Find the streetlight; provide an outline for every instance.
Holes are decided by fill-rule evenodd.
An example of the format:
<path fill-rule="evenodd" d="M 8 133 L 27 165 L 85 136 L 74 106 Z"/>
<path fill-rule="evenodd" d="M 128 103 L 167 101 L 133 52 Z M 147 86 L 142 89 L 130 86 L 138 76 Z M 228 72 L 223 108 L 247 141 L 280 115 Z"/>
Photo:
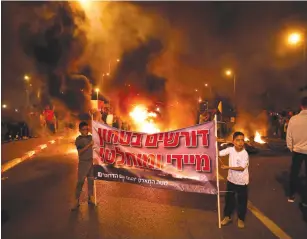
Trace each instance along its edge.
<path fill-rule="evenodd" d="M 303 44 L 304 61 L 306 57 L 306 37 L 303 31 L 300 32 L 296 31 L 294 32 L 289 33 L 287 37 L 287 41 L 288 45 L 293 46 L 297 46 L 301 44 Z"/>
<path fill-rule="evenodd" d="M 96 88 L 95 91 L 97 94 L 97 109 L 99 109 L 99 103 L 98 99 L 99 95 L 99 88 Z"/>
<path fill-rule="evenodd" d="M 30 79 L 31 78 L 27 75 L 24 75 L 24 80 L 29 81 Z"/>
<path fill-rule="evenodd" d="M 230 70 L 226 70 L 225 73 L 225 75 L 229 77 L 233 77 L 234 85 L 234 89 L 233 87 L 234 93 L 234 97 L 236 93 L 236 78 L 234 73 Z"/>
<path fill-rule="evenodd" d="M 233 77 L 234 87 L 233 86 L 234 101 L 234 107 L 236 104 L 236 77 L 233 71 L 229 69 L 225 71 L 225 75 L 228 77 Z"/>
<path fill-rule="evenodd" d="M 209 88 L 210 92 L 210 95 L 212 93 L 212 89 L 210 85 L 207 83 L 205 83 L 204 86 Z"/>
<path fill-rule="evenodd" d="M 225 73 L 227 76 L 231 76 L 232 75 L 232 71 L 230 70 L 226 70 Z"/>
<path fill-rule="evenodd" d="M 301 33 L 297 32 L 293 32 L 289 34 L 287 40 L 289 45 L 297 45 L 302 42 L 302 38 L 303 38 Z"/>
<path fill-rule="evenodd" d="M 287 39 L 287 41 L 288 45 L 293 46 L 303 45 L 303 77 L 305 80 L 305 71 L 306 51 L 306 46 L 307 42 L 306 37 L 307 39 L 306 30 L 302 29 L 304 30 L 298 31 L 294 31 L 288 34 Z"/>
<path fill-rule="evenodd" d="M 111 71 L 111 61 L 109 61 L 109 74 Z M 120 59 L 116 59 L 116 62 L 120 62 Z"/>
<path fill-rule="evenodd" d="M 7 108 L 7 106 L 8 105 L 4 104 L 3 103 L 2 108 L 6 109 L 4 108 Z"/>
<path fill-rule="evenodd" d="M 26 85 L 26 105 L 28 109 L 30 102 L 30 91 L 29 93 L 30 88 L 28 87 L 32 87 L 32 84 L 29 84 L 30 80 L 31 79 L 29 75 L 25 74 L 23 78 L 25 78 L 23 79 L 27 82 Z"/>

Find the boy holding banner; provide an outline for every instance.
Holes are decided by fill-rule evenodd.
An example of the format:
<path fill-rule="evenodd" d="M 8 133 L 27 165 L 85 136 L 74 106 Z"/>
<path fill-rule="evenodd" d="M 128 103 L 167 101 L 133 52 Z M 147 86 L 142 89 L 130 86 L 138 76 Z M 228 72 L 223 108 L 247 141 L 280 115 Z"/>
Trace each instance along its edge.
<path fill-rule="evenodd" d="M 85 179 L 87 177 L 88 185 L 88 202 L 90 205 L 94 205 L 93 188 L 94 188 L 93 171 L 93 152 L 92 148 L 93 144 L 92 135 L 89 135 L 89 125 L 85 122 L 81 122 L 79 125 L 79 130 L 81 134 L 76 138 L 75 143 L 76 147 L 78 151 L 79 160 L 78 167 L 78 181 L 76 187 L 76 200 L 72 211 L 77 210 L 80 205 L 79 203 L 79 199 Z"/>
<path fill-rule="evenodd" d="M 228 224 L 232 221 L 231 216 L 235 208 L 236 200 L 235 196 L 237 196 L 238 223 L 238 228 L 245 228 L 244 222 L 247 209 L 248 193 L 249 174 L 248 170 L 249 162 L 249 157 L 247 152 L 244 148 L 244 134 L 241 132 L 235 132 L 233 135 L 233 141 L 234 147 L 229 147 L 219 152 L 219 156 L 224 156 L 229 155 L 229 166 L 223 165 L 222 163 L 221 168 L 229 171 L 228 172 L 226 194 L 224 212 L 224 218 L 221 223 L 222 227 Z"/>

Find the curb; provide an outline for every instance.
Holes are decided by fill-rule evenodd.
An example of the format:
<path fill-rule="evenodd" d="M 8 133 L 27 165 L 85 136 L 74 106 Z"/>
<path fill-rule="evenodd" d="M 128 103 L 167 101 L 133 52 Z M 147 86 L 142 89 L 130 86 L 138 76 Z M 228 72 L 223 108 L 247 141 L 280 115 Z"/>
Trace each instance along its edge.
<path fill-rule="evenodd" d="M 38 146 L 34 150 L 26 152 L 22 157 L 13 159 L 8 162 L 3 164 L 1 168 L 1 173 L 3 173 L 14 167 L 22 162 L 31 158 L 49 146 L 64 138 L 65 137 L 61 136 L 53 140 L 49 140 L 46 144 L 42 144 Z"/>

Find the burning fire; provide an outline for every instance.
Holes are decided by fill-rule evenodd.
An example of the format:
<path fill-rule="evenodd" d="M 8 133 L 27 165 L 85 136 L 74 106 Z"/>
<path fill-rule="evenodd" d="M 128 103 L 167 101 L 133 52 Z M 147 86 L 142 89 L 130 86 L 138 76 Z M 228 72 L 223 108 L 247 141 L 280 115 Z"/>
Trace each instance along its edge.
<path fill-rule="evenodd" d="M 262 140 L 260 133 L 257 131 L 256 131 L 254 139 L 254 141 L 261 144 L 265 144 L 266 142 Z"/>
<path fill-rule="evenodd" d="M 90 0 L 79 0 L 80 5 L 84 8 L 90 7 L 89 6 L 91 2 Z"/>
<path fill-rule="evenodd" d="M 156 124 L 154 122 L 153 118 L 157 118 L 157 114 L 153 112 L 148 112 L 148 110 L 145 106 L 141 105 L 138 105 L 133 108 L 133 109 L 129 114 L 130 118 L 131 117 L 135 124 L 137 130 L 141 132 L 148 133 L 155 133 L 160 132 L 160 130 Z"/>
<path fill-rule="evenodd" d="M 249 140 L 250 142 L 249 138 L 245 136 L 244 141 L 248 142 Z"/>

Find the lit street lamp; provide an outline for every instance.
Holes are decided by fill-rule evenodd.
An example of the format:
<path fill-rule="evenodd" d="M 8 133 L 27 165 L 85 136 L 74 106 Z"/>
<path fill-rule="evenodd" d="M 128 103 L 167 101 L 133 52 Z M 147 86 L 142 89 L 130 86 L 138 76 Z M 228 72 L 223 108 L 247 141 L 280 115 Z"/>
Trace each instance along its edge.
<path fill-rule="evenodd" d="M 229 69 L 225 71 L 225 75 L 228 77 L 233 77 L 233 83 L 234 81 L 233 85 L 234 84 L 233 90 L 234 98 L 234 105 L 236 105 L 236 77 L 232 70 Z"/>
<path fill-rule="evenodd" d="M 293 46 L 303 45 L 304 62 L 306 58 L 306 33 L 305 35 L 303 31 L 299 32 L 293 32 L 289 33 L 287 37 L 287 41 L 288 45 Z"/>
<path fill-rule="evenodd" d="M 109 69 L 108 73 L 111 73 L 111 61 L 109 61 Z M 116 59 L 116 62 L 120 62 L 120 59 Z"/>
<path fill-rule="evenodd" d="M 3 103 L 2 108 L 6 109 L 8 107 L 6 106 L 8 105 L 4 104 Z"/>
<path fill-rule="evenodd" d="M 27 75 L 24 75 L 24 80 L 29 81 L 30 79 L 31 78 Z"/>
<path fill-rule="evenodd" d="M 236 93 L 236 78 L 234 73 L 230 70 L 226 70 L 225 73 L 225 75 L 229 77 L 233 77 L 234 85 L 234 89 L 233 87 L 234 93 L 234 97 Z"/>
<path fill-rule="evenodd" d="M 97 109 L 99 109 L 99 103 L 98 99 L 99 95 L 99 88 L 96 88 L 95 91 L 97 95 Z"/>
<path fill-rule="evenodd" d="M 287 39 L 287 41 L 288 45 L 296 47 L 296 46 L 303 45 L 303 77 L 305 80 L 306 68 L 305 64 L 306 60 L 306 49 L 307 39 L 306 30 L 302 29 L 304 30 L 296 31 L 294 31 L 288 34 Z"/>
<path fill-rule="evenodd" d="M 29 84 L 30 80 L 31 79 L 29 75 L 25 74 L 23 78 L 25 78 L 23 79 L 27 82 L 26 85 L 26 107 L 28 108 L 30 104 L 30 88 L 28 87 L 32 87 L 32 84 Z"/>
<path fill-rule="evenodd" d="M 292 45 L 296 45 L 300 43 L 302 41 L 302 37 L 301 34 L 297 32 L 292 32 L 294 33 L 290 33 L 288 36 L 288 44 Z"/>
<path fill-rule="evenodd" d="M 210 85 L 207 83 L 205 83 L 204 86 L 208 88 L 209 88 L 210 91 L 210 95 L 212 93 L 212 89 Z"/>
<path fill-rule="evenodd" d="M 225 73 L 227 76 L 231 76 L 232 75 L 232 71 L 230 70 L 226 70 Z"/>

